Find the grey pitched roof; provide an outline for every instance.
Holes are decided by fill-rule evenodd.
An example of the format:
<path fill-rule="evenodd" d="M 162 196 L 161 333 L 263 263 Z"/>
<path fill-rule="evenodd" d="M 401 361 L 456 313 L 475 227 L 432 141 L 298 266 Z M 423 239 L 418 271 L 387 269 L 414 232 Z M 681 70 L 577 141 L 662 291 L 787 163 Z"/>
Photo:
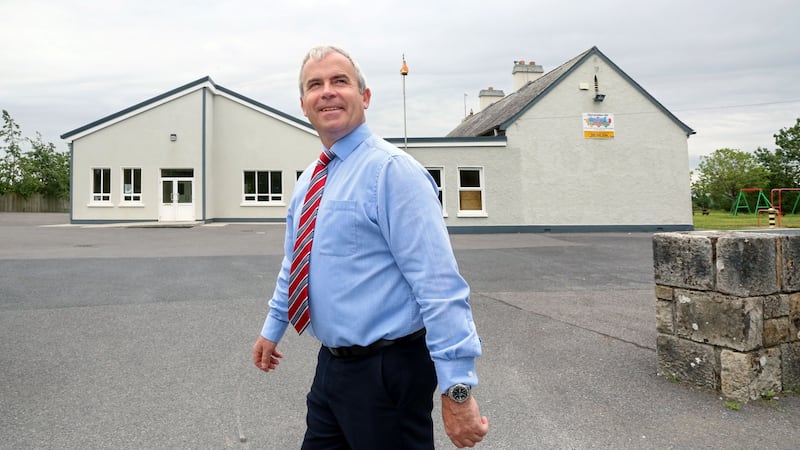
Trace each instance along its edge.
<path fill-rule="evenodd" d="M 61 139 L 68 140 L 72 137 L 96 128 L 101 127 L 110 123 L 117 119 L 141 110 L 145 110 L 163 100 L 183 92 L 189 92 L 206 86 L 210 86 L 217 91 L 239 100 L 243 103 L 283 119 L 288 122 L 293 123 L 297 126 L 313 132 L 313 128 L 310 123 L 304 121 L 226 88 L 215 83 L 209 76 L 201 78 L 144 101 L 85 125 L 61 135 Z"/>
<path fill-rule="evenodd" d="M 469 117 L 447 134 L 447 137 L 469 137 L 503 135 L 508 127 L 586 60 L 593 55 L 599 56 L 642 94 L 658 107 L 665 114 L 686 132 L 687 136 L 696 133 L 692 129 L 678 119 L 630 77 L 626 74 L 598 49 L 594 46 L 545 74 L 541 77 L 524 85 L 515 92 L 492 104 L 483 110 Z"/>

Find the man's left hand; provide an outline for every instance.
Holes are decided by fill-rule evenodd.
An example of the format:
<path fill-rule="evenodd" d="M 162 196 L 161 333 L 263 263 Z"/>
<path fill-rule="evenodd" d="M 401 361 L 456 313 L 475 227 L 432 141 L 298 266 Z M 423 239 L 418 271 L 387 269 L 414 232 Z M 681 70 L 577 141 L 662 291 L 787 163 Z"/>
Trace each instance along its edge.
<path fill-rule="evenodd" d="M 463 403 L 457 403 L 444 394 L 442 397 L 442 414 L 446 433 L 454 445 L 459 448 L 472 447 L 483 439 L 488 432 L 489 428 L 488 419 L 484 416 L 480 416 L 478 404 L 475 398 L 471 397 Z"/>

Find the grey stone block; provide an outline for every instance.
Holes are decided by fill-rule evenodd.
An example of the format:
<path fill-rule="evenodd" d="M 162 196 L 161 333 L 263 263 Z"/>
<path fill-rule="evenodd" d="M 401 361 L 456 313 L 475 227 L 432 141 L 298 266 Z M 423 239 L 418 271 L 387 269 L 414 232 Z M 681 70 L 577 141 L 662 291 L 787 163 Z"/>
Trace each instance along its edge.
<path fill-rule="evenodd" d="M 768 319 L 788 316 L 789 312 L 789 296 L 785 294 L 779 294 L 777 295 L 772 295 L 764 297 L 764 318 Z"/>
<path fill-rule="evenodd" d="M 728 398 L 745 401 L 758 399 L 769 391 L 778 392 L 782 390 L 781 377 L 781 350 L 778 346 L 773 348 L 746 353 L 742 353 L 726 349 L 721 351 L 720 358 L 721 374 L 720 378 L 722 394 Z"/>
<path fill-rule="evenodd" d="M 763 331 L 763 347 L 772 347 L 787 342 L 789 334 L 789 317 L 779 317 L 781 318 L 768 319 L 764 320 Z"/>
<path fill-rule="evenodd" d="M 656 300 L 656 328 L 659 333 L 670 334 L 674 334 L 673 303 L 675 302 L 662 300 Z"/>
<path fill-rule="evenodd" d="M 789 341 L 800 341 L 800 293 L 789 294 L 789 334 L 790 332 Z"/>
<path fill-rule="evenodd" d="M 656 298 L 662 300 L 666 300 L 670 301 L 673 300 L 673 293 L 674 289 L 672 287 L 656 284 L 655 290 Z"/>
<path fill-rule="evenodd" d="M 759 297 L 742 298 L 711 292 L 676 289 L 675 294 L 674 316 L 675 332 L 677 336 L 697 342 L 720 346 L 741 351 L 754 350 L 762 345 L 763 321 L 763 298 Z"/>
<path fill-rule="evenodd" d="M 792 235 L 788 236 L 781 236 L 780 240 L 781 250 L 781 266 L 782 286 L 783 292 L 795 292 L 800 291 L 800 235 Z"/>
<path fill-rule="evenodd" d="M 713 346 L 698 343 L 660 333 L 657 338 L 658 372 L 664 376 L 675 379 L 680 382 L 687 383 L 713 390 L 718 390 L 720 369 L 718 360 Z"/>
<path fill-rule="evenodd" d="M 711 290 L 714 286 L 714 280 L 715 272 L 713 264 L 713 239 L 716 234 L 680 233 L 675 232 L 671 233 L 655 233 L 653 239 L 654 269 L 655 283 L 669 286 L 702 290 Z"/>
<path fill-rule="evenodd" d="M 761 235 L 753 233 L 733 233 L 724 236 L 720 236 L 716 243 L 716 291 L 743 297 L 773 294 L 779 292 L 779 287 L 777 275 L 777 236 L 771 235 Z"/>
<path fill-rule="evenodd" d="M 781 345 L 782 359 L 782 384 L 783 390 L 792 391 L 800 393 L 800 342 L 794 342 Z"/>

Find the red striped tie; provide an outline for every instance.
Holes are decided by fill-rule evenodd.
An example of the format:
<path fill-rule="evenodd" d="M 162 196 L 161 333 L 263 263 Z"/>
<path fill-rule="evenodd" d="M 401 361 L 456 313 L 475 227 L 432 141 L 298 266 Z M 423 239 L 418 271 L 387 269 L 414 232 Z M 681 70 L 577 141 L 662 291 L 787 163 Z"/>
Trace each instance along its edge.
<path fill-rule="evenodd" d="M 312 176 L 302 209 L 296 236 L 289 279 L 288 300 L 288 318 L 299 334 L 302 334 L 310 322 L 308 282 L 310 256 L 317 213 L 327 176 L 327 165 L 336 155 L 327 148 L 320 156 Z"/>

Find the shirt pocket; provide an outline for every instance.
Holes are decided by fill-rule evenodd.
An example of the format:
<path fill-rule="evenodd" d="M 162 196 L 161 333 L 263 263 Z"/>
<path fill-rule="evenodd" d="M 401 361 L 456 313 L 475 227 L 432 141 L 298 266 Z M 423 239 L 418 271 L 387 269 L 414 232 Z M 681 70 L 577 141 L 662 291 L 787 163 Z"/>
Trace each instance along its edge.
<path fill-rule="evenodd" d="M 356 210 L 356 201 L 328 201 L 321 204 L 317 225 L 324 227 L 324 230 L 315 231 L 314 245 L 322 255 L 337 256 L 351 256 L 356 253 L 358 244 Z"/>

